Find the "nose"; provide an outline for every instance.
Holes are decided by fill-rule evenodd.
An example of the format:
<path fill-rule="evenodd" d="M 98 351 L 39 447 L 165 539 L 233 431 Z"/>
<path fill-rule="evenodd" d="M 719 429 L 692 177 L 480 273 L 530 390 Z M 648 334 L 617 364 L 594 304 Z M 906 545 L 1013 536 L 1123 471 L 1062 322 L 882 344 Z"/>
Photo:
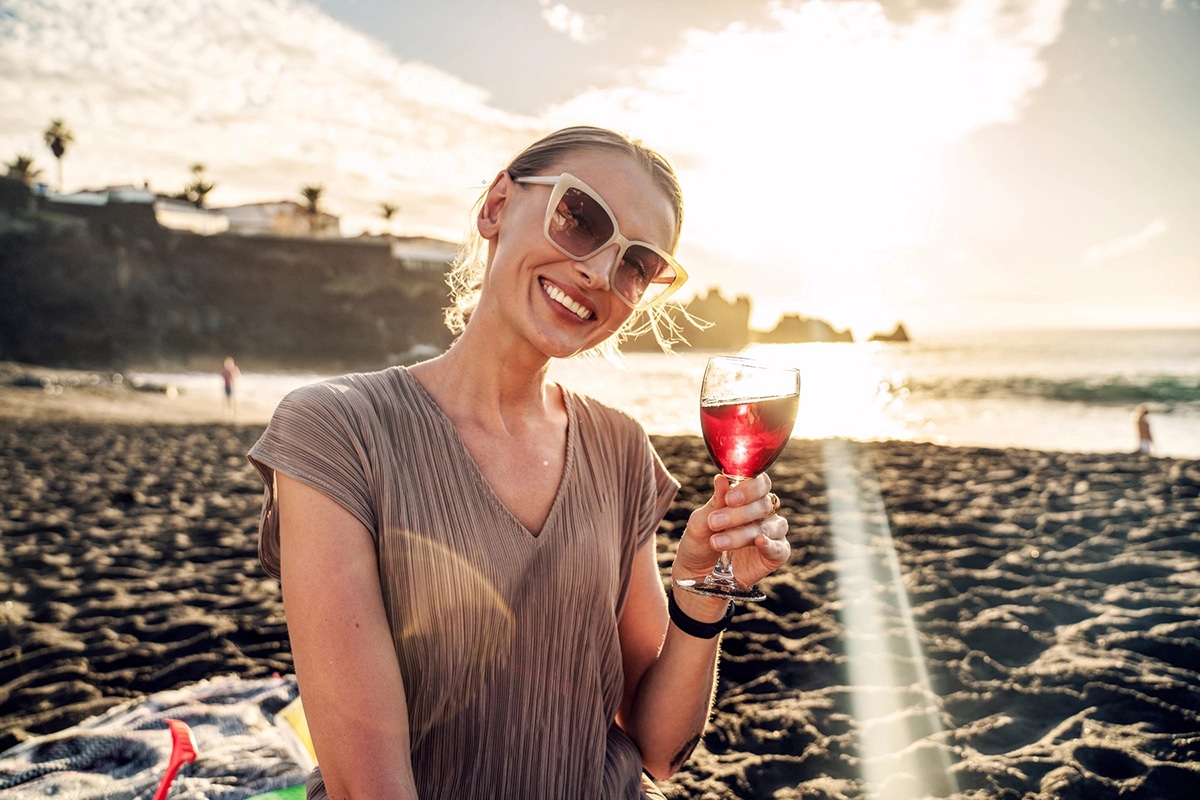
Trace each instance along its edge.
<path fill-rule="evenodd" d="M 616 242 L 584 260 L 577 261 L 579 271 L 585 276 L 587 285 L 591 287 L 606 289 L 611 287 L 611 279 L 619 253 L 619 246 Z"/>

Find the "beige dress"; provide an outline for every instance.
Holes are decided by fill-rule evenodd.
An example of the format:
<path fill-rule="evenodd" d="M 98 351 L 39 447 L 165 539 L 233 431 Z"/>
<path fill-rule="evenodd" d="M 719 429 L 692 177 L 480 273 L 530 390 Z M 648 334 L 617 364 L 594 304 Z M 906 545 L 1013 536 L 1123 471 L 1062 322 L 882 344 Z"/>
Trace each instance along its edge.
<path fill-rule="evenodd" d="M 296 390 L 280 404 L 267 430 L 248 454 L 266 482 L 259 553 L 267 573 L 279 576 L 279 537 L 273 475 L 275 469 L 324 492 L 359 518 L 375 538 L 385 604 L 404 681 L 410 716 L 412 764 L 421 799 L 518 798 L 639 798 L 658 795 L 643 777 L 640 752 L 614 721 L 624 686 L 617 624 L 625 600 L 635 552 L 651 540 L 678 488 L 636 421 L 589 398 L 564 391 L 568 416 L 567 455 L 562 480 L 544 528 L 535 536 L 506 509 L 485 480 L 451 422 L 406 368 L 392 368 L 376 373 L 351 375 Z M 313 775 L 309 797 L 325 796 L 318 776 Z"/>

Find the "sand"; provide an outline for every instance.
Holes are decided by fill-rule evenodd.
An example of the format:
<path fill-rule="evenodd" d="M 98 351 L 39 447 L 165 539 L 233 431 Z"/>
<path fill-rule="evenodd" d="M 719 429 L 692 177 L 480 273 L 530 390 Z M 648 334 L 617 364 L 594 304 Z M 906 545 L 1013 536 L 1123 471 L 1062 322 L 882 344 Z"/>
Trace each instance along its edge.
<path fill-rule="evenodd" d="M 796 440 L 772 470 L 795 548 L 792 564 L 765 582 L 767 602 L 741 605 L 727 635 L 715 710 L 704 741 L 682 772 L 660 786 L 669 798 L 1052 798 L 1194 800 L 1200 791 L 1200 462 L 1135 456 L 953 448 L 922 444 Z M 29 737 L 58 731 L 125 701 L 225 673 L 256 679 L 292 670 L 279 587 L 257 564 L 256 540 L 261 487 L 243 455 L 262 425 L 123 420 L 74 402 L 65 413 L 30 414 L 0 398 L 0 614 L 0 751 Z M 700 439 L 654 438 L 666 464 L 685 484 L 658 538 L 664 567 L 691 509 L 701 500 L 713 472 Z"/>

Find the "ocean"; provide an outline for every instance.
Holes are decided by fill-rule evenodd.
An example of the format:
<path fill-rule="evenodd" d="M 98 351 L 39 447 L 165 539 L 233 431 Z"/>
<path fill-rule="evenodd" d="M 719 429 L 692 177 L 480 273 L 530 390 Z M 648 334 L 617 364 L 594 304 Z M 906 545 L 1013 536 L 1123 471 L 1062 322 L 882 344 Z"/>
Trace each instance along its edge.
<path fill-rule="evenodd" d="M 804 438 L 897 439 L 951 444 L 1085 452 L 1133 451 L 1137 440 L 1131 414 L 1138 404 L 1148 404 L 1156 455 L 1200 459 L 1200 329 L 1174 330 L 1033 331 L 936 335 L 905 344 L 862 343 L 846 344 L 753 345 L 740 354 L 799 367 L 802 376 L 801 403 L 794 436 Z M 708 353 L 687 352 L 675 355 L 630 353 L 621 364 L 580 358 L 554 363 L 550 375 L 566 385 L 630 412 L 653 434 L 698 434 L 698 389 Z M 266 415 L 289 389 L 322 378 L 314 374 L 255 373 L 246 363 L 239 394 L 247 422 Z M 212 375 L 156 375 L 139 376 L 148 381 L 178 385 L 182 391 L 218 391 Z"/>

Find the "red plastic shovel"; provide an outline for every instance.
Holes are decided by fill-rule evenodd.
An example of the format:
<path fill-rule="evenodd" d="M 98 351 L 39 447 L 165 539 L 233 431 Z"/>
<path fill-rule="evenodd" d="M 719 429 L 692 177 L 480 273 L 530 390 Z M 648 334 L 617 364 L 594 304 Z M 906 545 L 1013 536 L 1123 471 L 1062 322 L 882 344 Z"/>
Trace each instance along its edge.
<path fill-rule="evenodd" d="M 172 733 L 172 750 L 167 768 L 154 795 L 153 800 L 165 800 L 170 786 L 182 764 L 187 762 L 194 761 L 197 756 L 197 749 L 195 739 L 191 730 L 185 722 L 177 719 L 165 719 Z"/>

